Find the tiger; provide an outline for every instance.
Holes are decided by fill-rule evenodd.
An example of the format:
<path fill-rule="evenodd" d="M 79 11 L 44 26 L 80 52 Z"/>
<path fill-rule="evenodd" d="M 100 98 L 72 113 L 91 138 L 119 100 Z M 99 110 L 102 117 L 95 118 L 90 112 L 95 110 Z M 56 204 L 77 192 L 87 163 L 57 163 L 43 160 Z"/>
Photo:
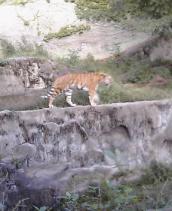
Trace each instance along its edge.
<path fill-rule="evenodd" d="M 87 91 L 89 96 L 89 101 L 91 105 L 92 106 L 96 106 L 99 98 L 97 92 L 98 86 L 101 84 L 106 85 L 110 85 L 112 82 L 112 77 L 109 75 L 104 73 L 98 72 L 88 72 L 84 73 L 69 73 L 65 75 L 57 77 L 53 83 L 47 97 L 48 97 L 48 107 L 50 108 L 54 107 L 53 103 L 56 97 L 57 96 L 63 93 L 65 94 L 65 98 L 67 103 L 71 106 L 73 107 L 78 106 L 72 102 L 72 95 L 74 88 L 76 88 L 82 90 Z"/>

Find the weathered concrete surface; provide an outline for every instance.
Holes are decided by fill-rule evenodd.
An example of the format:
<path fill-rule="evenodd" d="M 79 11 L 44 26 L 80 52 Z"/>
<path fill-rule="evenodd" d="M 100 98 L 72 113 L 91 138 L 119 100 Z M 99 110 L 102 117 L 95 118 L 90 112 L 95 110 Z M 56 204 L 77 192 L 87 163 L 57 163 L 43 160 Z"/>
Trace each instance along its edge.
<path fill-rule="evenodd" d="M 51 206 L 58 203 L 58 196 L 66 191 L 81 190 L 85 189 L 89 183 L 97 183 L 103 179 L 111 180 L 115 183 L 136 178 L 141 174 L 141 169 L 145 168 L 153 161 L 161 162 L 168 165 L 172 164 L 171 148 L 172 136 L 172 101 L 168 100 L 163 101 L 141 102 L 131 103 L 104 105 L 94 107 L 88 106 L 80 106 L 73 108 L 58 108 L 29 111 L 4 111 L 0 112 L 0 154 L 1 158 L 0 167 L 1 176 L 0 189 L 0 201 L 4 195 L 7 197 L 7 205 L 12 206 L 17 201 L 22 198 L 30 198 L 26 204 L 41 204 Z M 125 175 L 120 173 L 125 171 Z"/>

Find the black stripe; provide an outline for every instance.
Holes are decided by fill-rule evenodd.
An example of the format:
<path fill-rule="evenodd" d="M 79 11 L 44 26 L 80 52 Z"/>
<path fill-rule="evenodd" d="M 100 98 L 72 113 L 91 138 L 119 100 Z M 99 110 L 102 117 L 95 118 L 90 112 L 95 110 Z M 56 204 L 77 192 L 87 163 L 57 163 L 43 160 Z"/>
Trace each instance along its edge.
<path fill-rule="evenodd" d="M 52 91 L 47 92 L 50 94 L 54 94 L 56 92 Z"/>
<path fill-rule="evenodd" d="M 51 96 L 55 95 L 59 95 L 61 93 L 61 89 L 60 88 L 56 88 L 56 90 L 53 86 L 48 92 L 49 95 Z"/>

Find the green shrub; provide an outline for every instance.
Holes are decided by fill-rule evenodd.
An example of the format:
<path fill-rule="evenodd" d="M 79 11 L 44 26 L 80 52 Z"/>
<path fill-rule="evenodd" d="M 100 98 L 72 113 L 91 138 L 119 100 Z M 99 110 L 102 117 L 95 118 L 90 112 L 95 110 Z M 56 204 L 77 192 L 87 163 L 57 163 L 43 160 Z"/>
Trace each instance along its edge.
<path fill-rule="evenodd" d="M 116 83 L 113 83 L 113 85 L 109 87 L 102 87 L 99 89 L 100 99 L 102 103 L 108 103 L 123 102 L 132 101 L 132 98 L 131 97 L 120 84 Z"/>
<path fill-rule="evenodd" d="M 57 210 L 68 210 L 75 211 L 73 210 L 96 211 L 112 211 L 133 211 L 158 210 L 162 208 L 166 208 L 171 207 L 172 193 L 172 171 L 171 167 L 164 166 L 162 163 L 153 162 L 149 168 L 143 169 L 144 174 L 141 178 L 136 181 L 130 182 L 124 182 L 118 185 L 112 181 L 107 180 L 103 180 L 99 183 L 95 184 L 90 184 L 86 191 L 78 192 L 74 189 L 74 192 L 67 192 L 57 198 L 58 200 L 47 205 L 46 202 L 41 204 L 39 201 L 36 203 L 40 204 L 36 206 L 26 201 L 30 198 L 22 199 L 18 201 L 12 210 L 17 210 L 22 207 L 25 207 L 25 209 L 34 210 L 44 211 Z M 0 207 L 3 211 L 6 207 L 4 201 L 0 201 Z M 131 173 L 134 174 L 134 172 Z"/>
<path fill-rule="evenodd" d="M 152 32 L 163 34 L 168 34 L 170 30 L 172 35 L 172 0 L 98 0 L 100 1 L 94 0 L 75 0 L 76 6 L 76 13 L 78 17 L 82 19 L 95 20 L 104 20 L 121 21 L 122 23 L 127 22 L 129 23 L 124 24 L 128 27 L 132 25 L 131 22 L 134 21 L 134 25 L 131 27 L 133 28 L 144 31 L 148 30 Z"/>
<path fill-rule="evenodd" d="M 61 28 L 59 31 L 60 32 L 53 32 L 48 34 L 44 37 L 44 41 L 46 41 L 46 42 L 54 38 L 56 38 L 60 39 L 64 37 L 70 36 L 77 33 L 81 34 L 82 33 L 85 31 L 91 30 L 90 29 L 90 27 L 91 26 L 82 24 L 78 26 L 73 25 L 69 25 Z"/>
<path fill-rule="evenodd" d="M 75 1 L 76 5 L 76 13 L 78 17 L 82 19 L 83 18 L 90 20 L 91 19 L 99 20 L 104 19 L 110 20 L 113 19 L 113 13 L 111 13 L 109 6 L 109 1 L 107 0 L 98 0 L 100 1 L 94 0 L 77 0 Z"/>
<path fill-rule="evenodd" d="M 150 167 L 144 170 L 144 176 L 136 182 L 126 183 L 121 184 L 116 186 L 109 181 L 104 181 L 97 187 L 91 186 L 85 194 L 79 198 L 81 205 L 85 204 L 88 210 L 103 210 L 103 209 L 108 211 L 112 210 L 117 211 L 134 211 L 152 209 L 158 209 L 172 204 L 171 203 L 172 172 L 171 168 L 159 163 L 153 162 Z"/>
<path fill-rule="evenodd" d="M 131 1 L 135 6 L 136 4 L 135 8 L 140 10 L 140 12 L 144 12 L 149 15 L 156 18 L 160 18 L 166 15 L 170 15 L 172 11 L 172 1 L 170 0 L 157 0 L 159 1 L 155 0 L 131 0 Z"/>
<path fill-rule="evenodd" d="M 21 42 L 16 48 L 10 41 L 4 39 L 0 39 L 0 44 L 3 58 L 7 58 L 17 56 L 32 56 L 39 57 L 48 58 L 48 52 L 41 46 L 36 45 L 38 44 L 32 44 L 28 43 L 25 39 L 22 40 L 22 44 Z"/>
<path fill-rule="evenodd" d="M 123 74 L 123 81 L 126 82 L 134 83 L 147 82 L 151 79 L 153 74 L 152 74 L 150 66 L 150 62 L 149 64 L 148 61 L 144 60 L 143 61 L 139 61 L 136 59 L 129 59 L 125 61 L 124 64 L 123 63 L 125 69 L 122 70 Z"/>
<path fill-rule="evenodd" d="M 5 39 L 0 39 L 0 43 L 3 56 L 5 57 L 9 57 L 13 56 L 16 52 L 16 50 L 12 43 Z"/>
<path fill-rule="evenodd" d="M 154 161 L 154 162 L 151 163 L 150 168 L 146 169 L 144 173 L 139 182 L 141 184 L 143 183 L 149 185 L 149 184 L 153 184 L 162 183 L 170 179 L 171 181 L 172 179 L 172 171 L 169 167 L 162 165 L 164 164 L 158 163 Z"/>

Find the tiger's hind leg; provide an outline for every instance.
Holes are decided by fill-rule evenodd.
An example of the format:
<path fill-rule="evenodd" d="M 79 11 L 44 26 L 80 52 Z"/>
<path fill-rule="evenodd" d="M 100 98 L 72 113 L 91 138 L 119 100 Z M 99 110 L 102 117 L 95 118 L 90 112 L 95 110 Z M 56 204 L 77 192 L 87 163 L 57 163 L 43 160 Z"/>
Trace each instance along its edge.
<path fill-rule="evenodd" d="M 49 96 L 49 106 L 48 104 L 49 108 L 53 108 L 54 107 L 53 102 L 55 98 L 54 96 Z"/>
<path fill-rule="evenodd" d="M 66 99 L 66 101 L 69 105 L 73 107 L 77 105 L 73 103 L 71 99 L 72 97 L 72 91 L 73 93 L 72 89 L 68 89 L 65 93 Z"/>
<path fill-rule="evenodd" d="M 54 101 L 56 96 L 61 93 L 61 90 L 57 88 L 56 90 L 53 86 L 49 92 L 48 96 L 49 102 L 48 106 L 50 107 L 48 108 L 53 108 L 54 107 L 53 102 Z"/>

